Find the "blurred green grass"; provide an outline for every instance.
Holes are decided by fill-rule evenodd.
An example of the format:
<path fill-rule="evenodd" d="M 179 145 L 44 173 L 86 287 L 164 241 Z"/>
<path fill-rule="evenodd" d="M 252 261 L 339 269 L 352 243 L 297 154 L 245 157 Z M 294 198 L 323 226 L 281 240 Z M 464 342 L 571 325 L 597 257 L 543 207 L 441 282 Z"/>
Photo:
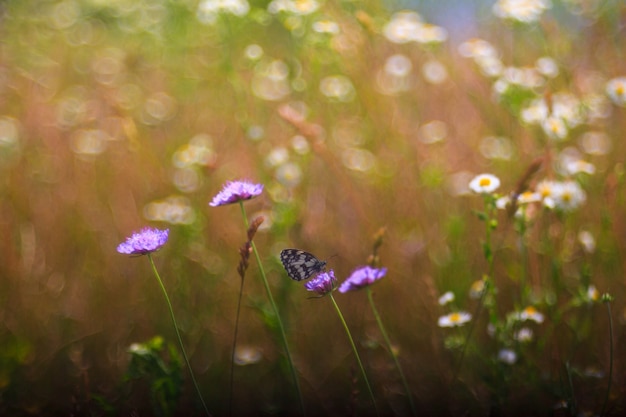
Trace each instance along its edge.
<path fill-rule="evenodd" d="M 322 2 L 301 2 L 301 9 L 269 13 L 269 2 L 251 3 L 247 13 L 208 13 L 209 1 L 3 1 L 0 60 L 0 236 L 0 393 L 0 413 L 15 415 L 105 415 L 152 414 L 145 385 L 123 381 L 131 359 L 128 348 L 160 334 L 170 343 L 175 337 L 162 297 L 145 260 L 122 257 L 114 249 L 128 234 L 148 223 L 170 230 L 170 241 L 156 256 L 208 407 L 218 416 L 227 412 L 229 363 L 239 278 L 236 271 L 239 248 L 247 235 L 236 207 L 208 208 L 208 202 L 227 179 L 248 178 L 265 184 L 267 192 L 246 204 L 249 216 L 265 215 L 265 229 L 255 237 L 285 324 L 310 414 L 336 415 L 356 406 L 359 415 L 370 413 L 362 391 L 353 402 L 355 364 L 343 331 L 327 300 L 310 300 L 302 287 L 288 279 L 276 256 L 285 246 L 305 249 L 328 261 L 341 280 L 367 260 L 375 232 L 387 228 L 380 256 L 390 274 L 373 289 L 376 303 L 398 352 L 420 413 L 429 415 L 544 414 L 564 400 L 578 410 L 600 413 L 608 380 L 609 331 L 606 310 L 598 301 L 559 312 L 590 284 L 613 295 L 615 361 L 609 411 L 623 412 L 624 266 L 624 108 L 611 104 L 603 89 L 608 80 L 623 74 L 623 4 L 609 1 L 571 12 L 581 2 L 557 2 L 533 25 L 507 23 L 488 13 L 477 21 L 479 36 L 491 42 L 504 66 L 532 67 L 538 58 L 549 55 L 558 65 L 558 75 L 532 88 L 511 87 L 499 96 L 494 91 L 497 77 L 486 76 L 472 59 L 460 56 L 458 43 L 393 42 L 384 34 L 393 12 L 378 2 Z M 527 256 L 522 255 L 513 220 L 500 210 L 493 237 L 498 317 L 519 310 L 522 290 L 547 317 L 542 325 L 533 325 L 534 341 L 519 348 L 519 362 L 505 366 L 496 360 L 501 341 L 487 336 L 487 316 L 479 316 L 458 380 L 451 380 L 460 352 L 443 347 L 451 331 L 437 327 L 437 318 L 449 311 L 436 302 L 445 291 L 453 291 L 456 308 L 476 312 L 476 301 L 468 297 L 470 286 L 488 272 L 481 246 L 485 227 L 473 213 L 482 209 L 481 197 L 460 192 L 475 174 L 488 171 L 502 179 L 501 194 L 511 193 L 533 160 L 544 157 L 543 169 L 530 180 L 531 188 L 542 179 L 560 177 L 557 161 L 573 148 L 597 168 L 594 175 L 576 174 L 588 198 L 582 207 L 566 215 L 539 209 L 526 235 Z M 236 414 L 295 414 L 298 409 L 278 338 L 268 323 L 269 307 L 254 264 L 246 277 L 239 343 L 261 350 L 261 361 L 235 369 Z M 383 414 L 408 415 L 406 398 L 363 294 L 353 293 L 336 297 L 357 341 Z M 588 117 L 571 129 L 565 141 L 549 140 L 539 126 L 522 123 L 518 112 L 536 98 L 549 99 L 564 90 L 583 100 Z M 483 150 L 485 136 L 505 136 L 512 151 L 508 159 L 487 158 Z M 604 132 L 610 140 L 611 152 L 585 154 L 584 133 Z M 177 410 L 181 416 L 200 411 L 188 380 Z M 585 253 L 577 237 L 583 229 L 595 237 L 595 250 Z M 434 77 L 423 69 L 434 63 Z M 462 341 L 468 327 L 457 329 Z"/>

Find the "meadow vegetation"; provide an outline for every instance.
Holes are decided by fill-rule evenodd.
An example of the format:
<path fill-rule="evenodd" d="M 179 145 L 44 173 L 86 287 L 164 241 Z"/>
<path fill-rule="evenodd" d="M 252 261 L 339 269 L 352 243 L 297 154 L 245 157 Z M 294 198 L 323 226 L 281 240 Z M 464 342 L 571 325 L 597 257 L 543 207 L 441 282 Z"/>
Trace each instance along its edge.
<path fill-rule="evenodd" d="M 626 77 L 626 3 L 616 0 L 493 0 L 474 3 L 476 14 L 450 28 L 415 7 L 380 1 L 264 0 L 31 0 L 0 3 L 0 414 L 18 416 L 216 415 L 615 416 L 626 413 L 626 195 L 625 191 Z M 290 278 L 282 263 L 295 262 L 298 251 L 279 256 L 286 248 L 303 249 L 326 263 L 326 272 L 301 282 Z M 125 240 L 148 225 L 157 229 L 158 242 Z M 245 195 L 223 187 L 242 179 L 256 186 Z"/>

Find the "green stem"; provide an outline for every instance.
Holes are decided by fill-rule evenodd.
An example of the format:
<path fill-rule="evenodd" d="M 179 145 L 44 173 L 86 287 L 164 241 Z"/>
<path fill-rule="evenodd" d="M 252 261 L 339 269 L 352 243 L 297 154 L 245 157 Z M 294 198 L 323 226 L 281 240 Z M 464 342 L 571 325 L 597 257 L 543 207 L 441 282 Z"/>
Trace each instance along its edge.
<path fill-rule="evenodd" d="M 567 375 L 571 398 L 568 402 L 568 407 L 570 415 L 577 415 L 576 411 L 577 407 L 576 402 L 574 388 L 572 378 L 571 368 L 568 360 L 565 364 L 565 367 Z"/>
<path fill-rule="evenodd" d="M 471 321 L 458 363 L 453 373 L 452 381 L 456 380 L 461 369 L 463 364 L 469 342 L 473 333 L 477 320 L 481 313 L 484 307 L 484 299 L 486 295 L 489 290 L 490 281 L 484 281 L 484 285 L 478 304 L 474 313 L 473 320 Z"/>
<path fill-rule="evenodd" d="M 517 230 L 519 242 L 521 265 L 521 274 L 519 282 L 519 301 L 520 299 L 519 311 L 523 310 L 527 305 L 527 301 L 532 293 L 528 278 L 530 269 L 528 248 L 527 244 L 526 233 L 527 226 L 526 221 L 526 213 L 525 208 L 521 208 L 522 212 L 522 217 L 515 220 L 517 224 Z M 512 332 L 514 336 L 521 326 L 521 321 L 516 320 L 513 326 Z M 515 347 L 519 349 L 520 341 L 515 337 Z"/>
<path fill-rule="evenodd" d="M 605 398 L 600 416 L 600 417 L 604 417 L 610 394 L 611 387 L 612 383 L 613 365 L 613 324 L 610 303 L 610 301 L 606 301 L 608 317 L 609 319 L 609 337 L 610 347 L 609 354 L 610 352 L 609 361 L 609 368 L 608 383 Z"/>
<path fill-rule="evenodd" d="M 299 398 L 302 415 L 306 415 L 306 412 L 303 398 L 296 370 L 290 352 L 286 335 L 282 321 L 279 314 L 278 308 L 273 298 L 269 284 L 256 246 L 252 239 L 251 244 L 261 275 L 263 283 L 267 293 L 268 298 L 275 314 L 279 328 L 281 337 L 289 364 L 293 380 L 296 387 Z M 246 228 L 247 230 L 249 228 L 249 224 L 243 203 L 243 201 L 240 201 L 240 206 Z"/>
<path fill-rule="evenodd" d="M 363 377 L 370 395 L 372 403 L 374 407 L 377 417 L 379 414 L 374 395 L 366 374 L 355 344 L 352 337 L 346 322 L 331 292 L 328 293 L 328 294 L 336 310 L 345 330 L 350 342 L 352 348 L 355 355 Z"/>
<path fill-rule="evenodd" d="M 190 374 L 194 386 L 196 390 L 207 416 L 211 417 L 211 413 L 209 412 L 199 387 L 196 380 L 191 366 L 185 349 L 183 343 L 178 327 L 175 317 L 170 299 L 150 253 L 147 254 L 147 255 L 152 267 L 154 273 L 160 286 L 166 300 L 168 307 L 174 326 L 175 330 L 182 353 Z"/>
<path fill-rule="evenodd" d="M 483 198 L 486 212 L 485 220 L 486 226 L 486 232 L 485 241 L 483 245 L 483 252 L 488 265 L 488 274 L 484 280 L 484 286 L 482 292 L 466 337 L 465 341 L 458 364 L 453 374 L 453 381 L 457 378 L 462 366 L 470 339 L 472 335 L 477 321 L 485 305 L 485 298 L 489 295 L 488 303 L 489 322 L 494 325 L 497 321 L 496 311 L 494 303 L 495 297 L 493 279 L 494 268 L 493 255 L 493 248 L 491 242 L 492 229 L 494 228 L 492 218 L 494 211 L 494 203 L 493 196 L 489 194 L 485 194 Z"/>
<path fill-rule="evenodd" d="M 234 397 L 234 373 L 235 355 L 237 338 L 241 303 L 244 283 L 244 279 L 242 276 L 241 281 L 240 290 L 238 298 L 237 308 L 236 315 L 236 320 L 233 339 L 232 352 L 231 356 L 230 383 L 230 394 L 229 411 L 229 415 L 232 415 L 232 409 Z"/>
<path fill-rule="evenodd" d="M 494 274 L 494 254 L 493 256 L 494 249 L 492 243 L 492 232 L 494 228 L 494 219 L 495 203 L 494 196 L 490 194 L 484 195 L 485 201 L 485 207 L 487 212 L 486 227 L 486 239 L 485 243 L 488 255 L 486 258 L 488 265 L 488 280 L 491 285 L 484 287 L 490 291 L 489 295 L 488 304 L 490 323 L 495 324 L 497 320 L 495 301 L 496 299 L 495 295 Z"/>
<path fill-rule="evenodd" d="M 530 268 L 529 254 L 528 249 L 526 231 L 527 227 L 526 220 L 526 211 L 524 208 L 522 219 L 519 220 L 519 244 L 522 267 L 520 285 L 521 290 L 520 293 L 520 308 L 525 308 L 528 297 L 531 295 L 531 288 L 528 280 Z"/>
<path fill-rule="evenodd" d="M 373 299 L 372 292 L 369 286 L 366 289 L 369 302 L 375 317 L 380 330 L 389 351 L 395 363 L 395 365 L 399 373 L 407 395 L 412 413 L 413 416 L 417 416 L 415 407 L 411 393 L 407 381 L 403 372 L 397 356 L 394 352 L 391 342 L 385 329 L 379 314 L 375 306 Z"/>

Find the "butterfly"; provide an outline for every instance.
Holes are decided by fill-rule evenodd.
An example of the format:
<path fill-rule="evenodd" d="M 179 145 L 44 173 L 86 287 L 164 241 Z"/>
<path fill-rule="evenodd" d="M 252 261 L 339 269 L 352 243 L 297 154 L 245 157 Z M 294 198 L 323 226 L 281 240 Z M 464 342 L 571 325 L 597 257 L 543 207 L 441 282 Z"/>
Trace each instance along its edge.
<path fill-rule="evenodd" d="M 318 259 L 312 254 L 302 250 L 294 249 L 285 249 L 281 251 L 280 258 L 283 265 L 290 278 L 297 281 L 305 280 L 315 274 L 325 271 L 326 265 L 326 261 L 322 261 Z"/>

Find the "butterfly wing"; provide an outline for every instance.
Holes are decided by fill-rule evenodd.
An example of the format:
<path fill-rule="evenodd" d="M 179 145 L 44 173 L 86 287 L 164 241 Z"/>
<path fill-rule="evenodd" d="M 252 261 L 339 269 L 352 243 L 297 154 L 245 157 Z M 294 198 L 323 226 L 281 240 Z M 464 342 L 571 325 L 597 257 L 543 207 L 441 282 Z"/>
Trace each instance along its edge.
<path fill-rule="evenodd" d="M 285 249 L 280 253 L 280 258 L 283 265 L 290 278 L 297 281 L 305 280 L 315 274 L 325 270 L 326 262 L 318 259 L 313 255 L 305 251 L 294 249 Z"/>

